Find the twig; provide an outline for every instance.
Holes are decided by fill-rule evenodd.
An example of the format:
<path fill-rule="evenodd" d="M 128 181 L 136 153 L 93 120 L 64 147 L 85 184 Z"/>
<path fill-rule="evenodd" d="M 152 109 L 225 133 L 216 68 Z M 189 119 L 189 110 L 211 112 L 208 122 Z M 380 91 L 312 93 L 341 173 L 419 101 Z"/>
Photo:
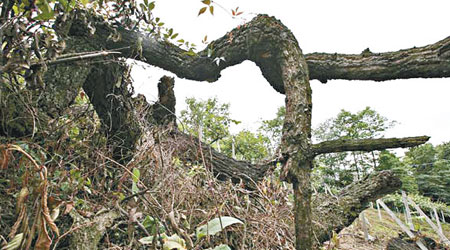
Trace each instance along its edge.
<path fill-rule="evenodd" d="M 149 191 L 148 187 L 147 189 L 141 191 L 126 197 L 119 202 L 122 203 L 134 197 L 142 195 L 148 192 Z"/>
<path fill-rule="evenodd" d="M 31 66 L 40 66 L 45 64 L 48 65 L 54 65 L 58 64 L 71 62 L 89 59 L 99 57 L 104 57 L 113 54 L 121 54 L 120 52 L 112 51 L 103 51 L 101 52 L 85 54 L 82 53 L 82 54 L 70 57 L 65 57 L 54 59 L 56 60 L 47 61 L 32 63 Z"/>

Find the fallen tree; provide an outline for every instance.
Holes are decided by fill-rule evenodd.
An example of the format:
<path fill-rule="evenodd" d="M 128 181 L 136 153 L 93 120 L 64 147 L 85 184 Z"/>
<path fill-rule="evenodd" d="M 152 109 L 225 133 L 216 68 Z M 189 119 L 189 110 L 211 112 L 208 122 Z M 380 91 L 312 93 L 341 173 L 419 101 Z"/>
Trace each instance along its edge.
<path fill-rule="evenodd" d="M 121 27 L 113 27 L 103 19 L 85 11 L 76 11 L 59 23 L 61 36 L 66 38 L 66 53 L 96 52 L 100 50 L 118 50 L 124 58 L 135 58 L 137 50 L 148 63 L 168 70 L 183 78 L 201 81 L 216 81 L 220 76 L 221 70 L 248 60 L 255 62 L 271 86 L 277 91 L 286 95 L 286 117 L 284 121 L 280 161 L 283 165 L 282 177 L 293 184 L 295 199 L 296 249 L 311 249 L 313 245 L 313 231 L 319 241 L 326 240 L 330 230 L 339 230 L 351 223 L 369 202 L 398 188 L 398 179 L 384 172 L 349 187 L 337 196 L 341 202 L 321 201 L 328 206 L 322 207 L 311 200 L 310 175 L 314 156 L 321 153 L 340 152 L 347 150 L 369 150 L 418 145 L 426 141 L 428 137 L 355 141 L 323 142 L 313 146 L 311 142 L 311 118 L 312 106 L 309 79 L 318 79 L 323 82 L 329 79 L 344 79 L 385 80 L 418 77 L 449 77 L 448 38 L 433 45 L 390 53 L 374 54 L 367 51 L 361 55 L 313 54 L 304 56 L 295 38 L 288 28 L 275 18 L 260 14 L 250 22 L 230 32 L 210 44 L 210 48 L 214 48 L 211 56 L 206 49 L 193 56 L 178 47 L 163 40 Z M 45 114 L 38 119 L 22 116 L 29 119 L 45 122 L 62 114 L 73 101 L 81 87 L 87 93 L 109 136 L 109 140 L 115 147 L 115 158 L 124 162 L 132 160 L 133 150 L 145 146 L 149 136 L 149 127 L 173 125 L 174 104 L 173 93 L 173 81 L 167 78 L 161 80 L 160 102 L 152 106 L 146 103 L 142 97 L 133 98 L 123 65 L 112 62 L 105 64 L 79 63 L 75 64 L 71 61 L 50 64 L 44 75 L 46 87 L 35 90 L 41 93 L 32 95 L 32 100 Z M 188 161 L 200 161 L 210 168 L 218 178 L 249 183 L 258 181 L 271 166 L 266 164 L 258 166 L 228 158 L 194 138 L 181 133 L 173 127 L 170 138 L 185 142 L 176 149 L 181 159 Z M 31 122 L 17 124 L 9 121 L 0 125 L 3 133 L 10 136 L 23 136 L 33 133 L 35 124 Z M 315 227 L 314 210 L 324 214 L 316 218 L 327 218 L 331 215 L 339 215 L 340 219 L 330 224 L 322 221 Z M 9 102 L 7 111 L 0 111 L 3 117 L 18 116 Z M 218 65 L 213 60 L 222 56 L 227 59 Z M 40 64 L 33 67 L 36 72 L 41 71 Z M 117 33 L 121 39 L 110 39 Z M 156 143 L 165 144 L 156 138 Z M 346 211 L 354 211 L 349 216 Z M 140 49 L 136 44 L 140 40 Z"/>

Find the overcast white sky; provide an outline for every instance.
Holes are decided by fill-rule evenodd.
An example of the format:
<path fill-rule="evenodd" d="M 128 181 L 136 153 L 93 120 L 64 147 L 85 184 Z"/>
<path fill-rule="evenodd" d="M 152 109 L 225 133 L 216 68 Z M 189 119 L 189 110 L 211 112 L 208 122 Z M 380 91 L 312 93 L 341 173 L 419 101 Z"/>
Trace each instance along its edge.
<path fill-rule="evenodd" d="M 321 52 L 360 53 L 367 47 L 373 52 L 384 52 L 431 44 L 450 35 L 450 0 L 384 0 L 372 1 L 350 0 L 305 0 L 297 1 L 279 0 L 217 0 L 216 2 L 228 10 L 237 7 L 245 13 L 244 18 L 249 21 L 258 13 L 265 13 L 277 17 L 294 33 L 304 53 Z M 380 82 L 333 80 L 324 85 L 316 81 L 311 81 L 313 92 L 313 126 L 335 115 L 343 108 L 354 112 L 370 106 L 383 115 L 400 123 L 387 133 L 386 137 L 395 137 L 429 135 L 434 145 L 450 140 L 450 78 L 446 79 L 420 79 Z M 257 129 L 260 120 L 274 118 L 278 107 L 284 105 L 284 96 L 273 90 L 251 61 L 223 70 L 221 79 L 214 83 L 197 82 L 176 78 L 175 87 L 178 112 L 185 108 L 184 101 L 187 96 L 205 100 L 209 97 L 216 97 L 222 102 L 231 104 L 232 118 L 243 121 L 241 128 Z M 204 5 L 198 0 L 158 0 L 156 4 L 155 12 L 167 26 L 180 33 L 179 37 L 200 45 L 204 36 L 208 35 L 209 42 L 219 37 L 245 21 L 230 18 L 229 14 L 216 5 L 214 18 L 208 13 L 197 18 L 198 10 Z M 163 74 L 174 75 L 154 67 L 145 69 L 138 66 L 134 70 L 135 86 L 138 91 L 146 95 L 149 101 L 156 100 L 157 93 L 156 86 L 159 79 Z"/>

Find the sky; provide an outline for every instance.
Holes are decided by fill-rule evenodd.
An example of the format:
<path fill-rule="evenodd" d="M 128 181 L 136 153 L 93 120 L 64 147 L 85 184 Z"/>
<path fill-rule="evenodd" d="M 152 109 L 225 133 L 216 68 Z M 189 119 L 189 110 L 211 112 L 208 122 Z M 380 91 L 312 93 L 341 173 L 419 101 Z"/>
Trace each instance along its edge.
<path fill-rule="evenodd" d="M 258 13 L 268 14 L 281 20 L 295 35 L 304 53 L 318 52 L 359 54 L 367 48 L 376 53 L 428 45 L 450 36 L 450 0 L 444 0 L 384 0 L 372 1 L 350 0 L 299 0 L 295 1 L 281 0 L 216 0 L 214 17 L 208 13 L 197 16 L 199 9 L 204 6 L 200 0 L 158 0 L 156 4 L 155 13 L 169 27 L 179 34 L 179 38 L 195 43 L 201 51 L 203 47 L 201 42 L 206 34 L 209 41 L 219 38 L 236 26 L 251 20 Z M 342 109 L 355 112 L 369 106 L 387 118 L 398 122 L 395 127 L 387 131 L 385 137 L 431 136 L 430 142 L 436 145 L 450 140 L 450 78 L 445 79 L 420 79 L 398 80 L 382 82 L 331 80 L 326 85 L 312 79 L 311 84 L 313 92 L 313 106 L 312 121 L 313 127 L 337 114 Z M 176 108 L 178 112 L 185 108 L 185 98 L 190 97 L 205 100 L 210 97 L 216 97 L 221 103 L 229 103 L 232 118 L 243 122 L 234 131 L 242 129 L 256 130 L 260 126 L 260 121 L 274 118 L 278 107 L 284 105 L 284 95 L 278 94 L 263 77 L 259 69 L 254 63 L 247 61 L 242 64 L 225 69 L 220 79 L 214 83 L 198 82 L 175 78 Z M 137 64 L 132 72 L 137 92 L 144 94 L 149 102 L 157 101 L 157 82 L 162 75 L 174 75 L 158 68 Z M 239 19 L 233 19 L 229 13 L 237 7 L 244 12 Z"/>

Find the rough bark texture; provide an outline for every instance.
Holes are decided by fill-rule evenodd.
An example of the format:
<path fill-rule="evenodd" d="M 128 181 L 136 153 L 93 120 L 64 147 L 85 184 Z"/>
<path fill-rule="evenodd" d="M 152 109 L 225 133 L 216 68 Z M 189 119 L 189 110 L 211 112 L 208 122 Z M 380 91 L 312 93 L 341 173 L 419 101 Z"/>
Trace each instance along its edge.
<path fill-rule="evenodd" d="M 266 164 L 252 164 L 249 162 L 236 160 L 218 152 L 206 143 L 200 142 L 198 138 L 186 134 L 179 131 L 173 131 L 168 141 L 168 145 L 175 146 L 175 155 L 184 161 L 202 163 L 211 171 L 213 172 L 214 176 L 220 180 L 230 180 L 234 183 L 241 183 L 248 188 L 254 188 L 256 183 L 262 179 L 271 166 Z"/>
<path fill-rule="evenodd" d="M 393 138 L 367 139 L 351 140 L 343 139 L 323 142 L 313 145 L 313 151 L 314 155 L 329 153 L 333 153 L 349 151 L 367 151 L 367 152 L 392 148 L 401 148 L 412 147 L 420 145 L 425 143 L 431 138 L 427 136 L 421 136 L 419 137 Z"/>
<path fill-rule="evenodd" d="M 103 44 L 104 48 L 113 49 L 120 49 L 125 57 L 137 58 L 137 51 L 134 45 L 140 36 L 143 41 L 142 45 L 143 51 L 142 56 L 149 64 L 154 65 L 175 73 L 178 77 L 201 81 L 215 81 L 220 77 L 220 73 L 223 69 L 240 63 L 245 60 L 257 61 L 261 58 L 271 58 L 273 54 L 269 48 L 274 45 L 267 43 L 261 43 L 262 46 L 253 47 L 254 44 L 263 41 L 264 35 L 260 33 L 265 28 L 252 25 L 253 21 L 229 32 L 223 37 L 211 43 L 209 48 L 213 48 L 213 54 L 208 58 L 208 48 L 198 53 L 198 56 L 188 56 L 185 51 L 165 41 L 120 28 L 116 29 L 122 38 L 119 42 L 114 42 L 110 37 L 113 29 L 96 19 L 95 23 L 96 33 L 92 36 L 92 40 Z M 371 80 L 380 81 L 396 79 L 421 78 L 435 78 L 450 77 L 450 37 L 443 40 L 427 46 L 402 50 L 394 52 L 380 53 L 373 53 L 367 50 L 357 55 L 318 53 L 307 54 L 305 58 L 309 68 L 309 79 L 317 79 L 323 82 L 333 79 L 362 80 Z M 265 63 L 257 63 L 266 78 L 278 92 L 285 93 L 279 72 L 278 66 Z M 84 20 L 75 20 L 74 28 L 70 32 L 70 36 L 86 35 L 87 25 Z M 217 66 L 212 60 L 216 57 L 225 57 L 226 61 Z M 255 20 L 263 18 L 270 19 L 267 15 L 260 15 Z M 279 29 L 287 29 L 280 22 Z M 279 37 L 279 41 L 286 37 Z M 266 46 L 266 49 L 260 49 Z"/>
<path fill-rule="evenodd" d="M 369 202 L 377 200 L 385 195 L 393 192 L 402 186 L 399 178 L 394 176 L 393 172 L 387 171 L 383 171 L 371 175 L 357 182 L 351 184 L 345 188 L 335 197 L 320 195 L 313 200 L 314 232 L 315 239 L 320 243 L 329 239 L 333 230 L 337 232 L 350 225 L 359 215 L 359 214 L 369 206 Z"/>
<path fill-rule="evenodd" d="M 308 64 L 311 79 L 317 79 L 324 83 L 328 80 L 335 79 L 360 80 L 367 80 L 382 81 L 396 79 L 423 78 L 433 78 L 450 77 L 450 37 L 433 44 L 422 47 L 407 49 L 394 52 L 380 53 L 373 53 L 368 49 L 357 55 L 314 53 L 306 55 L 306 59 Z"/>
<path fill-rule="evenodd" d="M 84 90 L 88 96 L 102 122 L 104 131 L 108 136 L 108 142 L 114 149 L 115 158 L 118 160 L 127 160 L 135 148 L 137 142 L 144 132 L 148 122 L 146 122 L 151 115 L 149 108 L 150 106 L 142 95 L 132 99 L 133 92 L 128 75 L 128 67 L 122 63 L 115 63 L 103 64 L 92 68 L 83 85 Z"/>

